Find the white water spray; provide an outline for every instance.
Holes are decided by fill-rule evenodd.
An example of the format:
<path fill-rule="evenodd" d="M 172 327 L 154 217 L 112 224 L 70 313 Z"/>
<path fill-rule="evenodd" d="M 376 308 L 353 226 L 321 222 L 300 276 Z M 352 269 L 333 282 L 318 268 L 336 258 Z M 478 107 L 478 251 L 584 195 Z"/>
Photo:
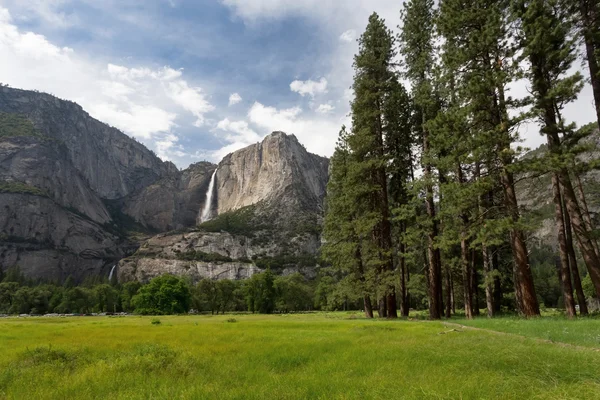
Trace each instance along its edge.
<path fill-rule="evenodd" d="M 214 189 L 214 185 L 216 177 L 217 170 L 216 168 L 212 175 L 207 192 L 205 204 L 201 214 L 201 218 L 200 219 L 202 223 L 211 219 L 212 215 L 211 214 L 211 208 Z"/>
<path fill-rule="evenodd" d="M 109 275 L 109 283 L 112 279 L 114 271 L 117 266 L 116 263 L 111 269 Z"/>

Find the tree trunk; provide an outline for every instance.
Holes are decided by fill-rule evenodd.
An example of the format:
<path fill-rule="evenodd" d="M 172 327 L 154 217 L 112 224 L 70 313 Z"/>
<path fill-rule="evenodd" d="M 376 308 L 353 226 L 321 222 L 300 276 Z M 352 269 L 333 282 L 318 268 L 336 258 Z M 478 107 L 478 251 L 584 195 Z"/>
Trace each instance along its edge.
<path fill-rule="evenodd" d="M 454 279 L 452 273 L 452 271 L 450 271 L 450 278 L 451 298 L 451 302 L 452 314 L 455 315 L 456 313 L 456 305 L 455 296 L 454 283 Z"/>
<path fill-rule="evenodd" d="M 439 254 L 435 248 L 435 241 L 438 234 L 438 231 L 432 185 L 430 181 L 432 173 L 430 164 L 424 161 L 424 178 L 426 182 L 426 209 L 430 224 L 428 235 L 428 242 L 429 276 L 429 311 L 430 319 L 440 319 L 442 314 L 441 297 L 442 287 L 440 258 Z M 428 130 L 423 127 L 423 152 L 426 157 L 429 150 Z"/>
<path fill-rule="evenodd" d="M 567 248 L 570 268 L 572 275 L 574 288 L 576 293 L 581 315 L 587 315 L 589 314 L 585 295 L 583 290 L 573 243 L 571 222 L 570 221 L 570 217 L 563 204 L 565 220 L 565 227 Z"/>
<path fill-rule="evenodd" d="M 451 274 L 449 266 L 446 267 L 445 276 L 445 283 L 446 287 L 445 294 L 445 317 L 447 318 L 451 318 L 451 305 L 452 301 L 451 296 L 452 296 L 451 281 Z"/>
<path fill-rule="evenodd" d="M 591 217 L 587 203 L 583 186 L 580 175 L 575 175 L 575 179 L 577 180 L 578 195 L 578 199 L 581 205 L 584 218 L 584 221 L 586 225 L 586 229 L 590 232 L 594 231 L 594 226 L 592 222 Z M 592 243 L 594 246 L 596 254 L 600 256 L 600 251 L 597 240 L 592 239 Z"/>
<path fill-rule="evenodd" d="M 406 261 L 404 253 L 405 253 L 405 247 L 404 243 L 400 240 L 400 251 L 401 255 L 400 255 L 399 259 L 401 278 L 400 282 L 401 310 L 401 316 L 408 317 L 409 313 L 409 309 L 407 296 L 406 281 Z M 404 232 L 404 228 L 403 224 L 401 228 Z"/>
<path fill-rule="evenodd" d="M 475 250 L 471 250 L 471 281 L 473 297 L 472 305 L 473 315 L 478 316 L 480 315 L 479 302 L 479 290 L 478 283 L 479 277 L 476 268 L 476 254 Z"/>
<path fill-rule="evenodd" d="M 373 318 L 373 312 L 371 300 L 369 295 L 365 293 L 364 298 L 364 307 L 365 317 L 368 318 Z"/>
<path fill-rule="evenodd" d="M 514 260 L 513 269 L 515 292 L 519 312 L 526 317 L 540 316 L 539 306 L 533 281 L 533 277 L 529 263 L 527 248 L 523 231 L 518 226 L 520 219 L 520 214 L 515 189 L 513 172 L 509 169 L 512 162 L 509 150 L 511 142 L 510 133 L 508 129 L 508 116 L 504 91 L 504 87 L 498 86 L 498 95 L 496 107 L 498 126 L 503 126 L 503 132 L 501 133 L 499 153 L 502 154 L 500 158 L 501 168 L 500 179 L 504 194 L 504 199 L 506 211 L 513 224 L 510 233 L 510 242 Z"/>
<path fill-rule="evenodd" d="M 378 317 L 381 318 L 385 318 L 387 317 L 386 304 L 386 298 L 385 296 L 381 298 L 380 297 L 378 304 Z"/>
<path fill-rule="evenodd" d="M 501 308 L 503 296 L 500 275 L 499 277 L 497 273 L 494 279 L 494 310 L 495 316 L 501 312 Z M 498 253 L 497 249 L 494 248 L 490 250 L 492 254 L 492 269 L 495 271 L 499 271 L 499 260 Z"/>
<path fill-rule="evenodd" d="M 594 41 L 594 35 L 598 34 L 596 25 L 598 17 L 598 11 L 595 0 L 579 0 L 581 18 L 583 25 L 583 34 L 585 45 L 587 59 L 595 105 L 596 113 L 598 124 L 600 124 L 600 69 L 598 63 L 597 53 L 600 49 L 599 45 L 595 39 Z"/>
<path fill-rule="evenodd" d="M 483 266 L 485 274 L 485 282 L 486 304 L 487 314 L 489 318 L 494 317 L 495 313 L 494 303 L 493 282 L 491 278 L 492 271 L 491 262 L 491 258 L 489 254 L 487 245 L 482 243 L 482 248 Z"/>
<path fill-rule="evenodd" d="M 533 276 L 530 268 L 526 243 L 523 232 L 515 225 L 519 223 L 520 216 L 514 186 L 514 178 L 512 172 L 508 171 L 505 165 L 501 174 L 501 180 L 504 191 L 506 209 L 514 225 L 511 229 L 510 234 L 510 240 L 514 261 L 514 283 L 519 312 L 527 317 L 536 316 L 540 316 L 539 306 L 533 281 Z"/>
<path fill-rule="evenodd" d="M 555 206 L 555 215 L 556 227 L 558 235 L 559 251 L 559 257 L 560 261 L 559 266 L 559 275 L 563 292 L 563 296 L 567 317 L 572 319 L 576 314 L 575 305 L 571 280 L 571 276 L 569 267 L 568 250 L 566 240 L 566 232 L 564 220 L 562 200 L 558 175 L 556 172 L 552 174 L 553 199 Z"/>
<path fill-rule="evenodd" d="M 581 253 L 588 269 L 589 274 L 595 288 L 597 296 L 600 296 L 600 259 L 595 250 L 594 246 L 587 230 L 584 225 L 581 211 L 574 193 L 568 173 L 564 168 L 559 173 L 559 178 L 561 186 L 563 190 L 566 208 L 571 219 L 571 224 L 578 242 Z"/>
<path fill-rule="evenodd" d="M 472 281 L 472 277 L 471 264 L 469 259 L 470 253 L 468 241 L 468 233 L 469 219 L 466 212 L 462 212 L 460 216 L 462 224 L 461 225 L 460 239 L 461 239 L 460 245 L 461 249 L 461 261 L 463 284 L 465 317 L 468 319 L 473 319 L 473 295 L 472 290 L 473 286 Z M 463 184 L 464 182 L 462 168 L 459 164 L 457 167 L 457 176 L 459 184 Z"/>

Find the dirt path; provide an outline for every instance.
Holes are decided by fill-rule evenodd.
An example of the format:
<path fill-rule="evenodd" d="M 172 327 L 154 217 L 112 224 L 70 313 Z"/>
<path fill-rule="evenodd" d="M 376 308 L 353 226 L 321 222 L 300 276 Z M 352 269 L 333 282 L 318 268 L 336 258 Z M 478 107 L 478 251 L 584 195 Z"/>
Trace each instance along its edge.
<path fill-rule="evenodd" d="M 554 341 L 531 336 L 527 336 L 513 333 L 505 332 L 482 328 L 473 327 L 451 322 L 442 321 L 440 323 L 449 328 L 454 328 L 447 331 L 440 332 L 440 334 L 446 334 L 454 332 L 461 332 L 456 328 L 463 330 L 470 330 L 487 332 L 493 334 L 516 337 L 522 339 L 529 339 L 537 341 L 541 343 L 554 344 L 562 347 L 585 351 L 600 352 L 600 348 L 595 348 Z"/>

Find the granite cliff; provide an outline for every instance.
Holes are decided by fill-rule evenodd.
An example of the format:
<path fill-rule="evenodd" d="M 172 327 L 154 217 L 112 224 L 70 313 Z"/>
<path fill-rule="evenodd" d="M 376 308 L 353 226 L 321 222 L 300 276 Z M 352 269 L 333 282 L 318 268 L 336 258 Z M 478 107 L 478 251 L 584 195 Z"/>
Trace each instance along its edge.
<path fill-rule="evenodd" d="M 307 276 L 314 276 L 317 265 L 317 256 L 320 246 L 320 234 L 328 174 L 328 160 L 307 152 L 294 136 L 275 131 L 261 142 L 227 155 L 217 166 L 212 204 L 213 219 L 196 227 L 158 235 L 145 242 L 133 256 L 126 258 L 119 263 L 118 274 L 120 280 L 146 280 L 166 272 L 188 276 L 194 281 L 203 278 L 244 278 L 267 267 L 284 274 L 300 271 Z"/>
<path fill-rule="evenodd" d="M 327 179 L 328 159 L 308 153 L 293 135 L 275 132 L 259 143 L 227 155 L 218 165 L 201 161 L 180 172 L 171 162 L 164 162 L 141 144 L 118 130 L 94 119 L 78 105 L 44 93 L 0 87 L 0 261 L 2 270 L 17 266 L 27 275 L 36 278 L 63 280 L 70 275 L 78 281 L 90 275 L 107 275 L 112 266 L 119 263 L 118 276 L 123 279 L 145 279 L 167 272 L 190 275 L 194 280 L 204 276 L 244 278 L 268 265 L 284 272 L 290 268 L 312 274 L 320 244 L 320 229 Z M 200 214 L 205 204 L 210 180 L 216 169 L 215 185 L 210 206 L 214 219 L 201 225 Z"/>

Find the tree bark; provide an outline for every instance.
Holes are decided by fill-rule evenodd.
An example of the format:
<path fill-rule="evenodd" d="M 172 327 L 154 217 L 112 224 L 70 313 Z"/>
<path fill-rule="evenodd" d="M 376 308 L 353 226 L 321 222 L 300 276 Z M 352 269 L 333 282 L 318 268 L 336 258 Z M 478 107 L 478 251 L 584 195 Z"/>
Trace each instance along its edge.
<path fill-rule="evenodd" d="M 563 296 L 566 312 L 568 318 L 573 318 L 576 314 L 569 264 L 568 252 L 566 236 L 566 230 L 564 220 L 562 200 L 558 175 L 557 173 L 552 174 L 553 199 L 555 206 L 555 215 L 556 227 L 558 235 L 560 267 L 559 270 L 559 275 L 563 292 Z"/>
<path fill-rule="evenodd" d="M 445 317 L 447 318 L 451 318 L 451 305 L 452 301 L 451 296 L 452 296 L 451 281 L 451 274 L 449 266 L 446 267 L 445 276 L 445 284 L 446 288 L 445 293 Z"/>
<path fill-rule="evenodd" d="M 378 302 L 378 317 L 381 318 L 385 318 L 387 317 L 386 306 L 386 298 L 385 296 L 381 298 L 380 298 Z"/>
<path fill-rule="evenodd" d="M 513 224 L 510 233 L 510 242 L 514 260 L 513 269 L 515 292 L 519 312 L 526 317 L 540 316 L 539 306 L 533 281 L 533 277 L 529 263 L 527 248 L 523 231 L 518 226 L 520 215 L 515 189 L 513 172 L 508 169 L 512 163 L 512 157 L 509 152 L 511 141 L 508 129 L 508 116 L 504 91 L 504 87 L 499 86 L 497 102 L 495 106 L 497 113 L 498 126 L 502 126 L 503 130 L 499 148 L 501 165 L 500 181 L 503 188 L 506 211 Z"/>
<path fill-rule="evenodd" d="M 476 254 L 475 250 L 471 250 L 471 284 L 473 296 L 472 305 L 472 312 L 474 316 L 479 316 L 480 314 L 479 304 L 478 275 L 476 268 Z"/>
<path fill-rule="evenodd" d="M 581 315 L 588 315 L 589 313 L 587 306 L 586 298 L 583 290 L 573 243 L 572 233 L 572 229 L 569 215 L 563 204 L 565 223 L 566 238 L 569 260 L 570 270 L 572 274 L 574 288 L 576 293 Z"/>
<path fill-rule="evenodd" d="M 596 252 L 592 241 L 587 230 L 584 225 L 581 211 L 578 204 L 568 173 L 564 168 L 559 173 L 559 178 L 561 186 L 563 190 L 566 208 L 571 219 L 571 224 L 579 245 L 580 250 L 588 269 L 589 274 L 596 291 L 596 295 L 600 297 L 600 258 Z"/>
<path fill-rule="evenodd" d="M 492 271 L 490 254 L 489 254 L 487 245 L 483 242 L 482 247 L 483 266 L 485 274 L 485 282 L 486 304 L 487 314 L 489 318 L 493 318 L 495 314 L 493 286 L 493 282 L 491 278 Z"/>
<path fill-rule="evenodd" d="M 424 178 L 426 182 L 426 206 L 427 214 L 429 218 L 431 226 L 429 227 L 427 248 L 429 263 L 429 311 L 430 319 L 440 319 L 442 314 L 441 297 L 442 288 L 441 269 L 439 253 L 435 247 L 435 241 L 438 234 L 438 228 L 436 218 L 436 214 L 433 195 L 433 188 L 430 182 L 432 172 L 431 165 L 427 162 L 423 162 L 424 170 Z M 429 143 L 428 132 L 424 125 L 423 120 L 423 153 L 426 155 L 429 151 Z"/>
<path fill-rule="evenodd" d="M 501 180 L 504 191 L 506 209 L 514 225 L 513 226 L 510 233 L 510 240 L 514 261 L 513 270 L 515 290 L 519 312 L 527 317 L 536 316 L 540 316 L 539 306 L 533 281 L 533 277 L 529 263 L 527 248 L 523 232 L 515 225 L 519 223 L 520 218 L 514 185 L 514 178 L 512 172 L 508 171 L 505 165 L 501 174 Z"/>
<path fill-rule="evenodd" d="M 409 309 L 407 296 L 406 281 L 406 260 L 404 254 L 406 249 L 404 244 L 401 239 L 399 247 L 401 254 L 399 258 L 400 270 L 401 278 L 400 282 L 401 308 L 401 316 L 408 317 L 409 313 Z M 402 223 L 401 229 L 404 233 L 404 226 Z"/>
<path fill-rule="evenodd" d="M 495 275 L 494 280 L 494 311 L 495 315 L 499 314 L 501 311 L 502 300 L 503 298 L 500 276 Z M 496 248 L 490 249 L 492 256 L 492 268 L 495 272 L 499 270 L 499 265 L 498 252 Z"/>
<path fill-rule="evenodd" d="M 373 310 L 370 296 L 367 294 L 365 294 L 364 297 L 364 307 L 365 317 L 368 318 L 373 318 Z"/>

